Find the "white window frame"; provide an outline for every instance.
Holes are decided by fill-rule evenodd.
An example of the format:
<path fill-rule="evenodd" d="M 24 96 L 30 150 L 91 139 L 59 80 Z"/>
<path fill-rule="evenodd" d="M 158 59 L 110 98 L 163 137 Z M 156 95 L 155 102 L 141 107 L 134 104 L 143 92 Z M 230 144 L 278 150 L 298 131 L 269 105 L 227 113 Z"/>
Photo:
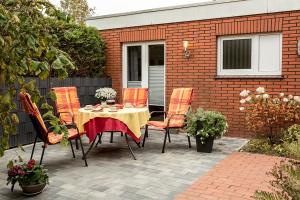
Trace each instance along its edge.
<path fill-rule="evenodd" d="M 218 38 L 217 61 L 217 75 L 224 76 L 268 76 L 281 75 L 282 73 L 282 34 L 280 33 L 272 33 L 268 34 L 257 34 L 253 35 L 231 36 L 223 36 Z M 251 39 L 252 43 L 251 56 L 251 69 L 223 69 L 223 41 L 230 40 L 237 40 L 240 39 Z M 267 36 L 269 35 L 278 35 L 279 37 L 279 52 L 279 70 L 277 71 L 269 71 L 267 72 L 263 71 L 259 71 L 260 49 L 259 50 L 260 41 L 260 37 L 263 36 Z"/>

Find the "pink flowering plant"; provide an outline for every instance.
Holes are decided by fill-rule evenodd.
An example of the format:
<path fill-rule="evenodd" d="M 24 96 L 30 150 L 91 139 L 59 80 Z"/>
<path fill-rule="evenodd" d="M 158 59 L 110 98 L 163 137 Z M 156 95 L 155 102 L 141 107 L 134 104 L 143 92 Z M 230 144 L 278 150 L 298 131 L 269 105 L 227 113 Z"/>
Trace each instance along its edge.
<path fill-rule="evenodd" d="M 248 90 L 244 90 L 240 93 L 241 99 L 240 101 L 241 105 L 240 110 L 246 113 L 246 122 L 249 130 L 255 132 L 258 136 L 267 137 L 273 145 L 276 141 L 280 137 L 282 132 L 281 129 L 285 128 L 293 123 L 299 122 L 300 116 L 300 96 L 286 95 L 284 93 L 280 93 L 272 96 L 266 92 L 265 88 L 259 86 L 254 93 Z"/>
<path fill-rule="evenodd" d="M 8 171 L 7 185 L 10 184 L 12 185 L 11 190 L 12 192 L 17 181 L 22 186 L 36 185 L 38 184 L 49 183 L 49 178 L 47 169 L 45 169 L 43 165 L 37 164 L 35 160 L 32 159 L 27 162 L 23 162 L 22 158 L 19 156 L 18 160 L 10 160 L 7 165 Z"/>

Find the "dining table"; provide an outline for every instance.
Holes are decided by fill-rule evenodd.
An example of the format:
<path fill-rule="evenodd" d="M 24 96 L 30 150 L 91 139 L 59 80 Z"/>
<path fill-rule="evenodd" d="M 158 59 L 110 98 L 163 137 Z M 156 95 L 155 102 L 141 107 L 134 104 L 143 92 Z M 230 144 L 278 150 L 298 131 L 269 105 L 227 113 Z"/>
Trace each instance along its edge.
<path fill-rule="evenodd" d="M 128 147 L 134 159 L 136 158 L 129 143 L 128 136 L 130 136 L 133 140 L 139 146 L 141 138 L 141 128 L 145 126 L 150 118 L 150 113 L 148 107 L 130 107 L 128 108 L 124 107 L 120 109 L 116 109 L 116 107 L 113 109 L 109 107 L 106 108 L 96 109 L 92 107 L 79 108 L 76 122 L 79 132 L 85 132 L 87 137 L 89 138 L 90 146 L 85 156 L 89 153 L 95 143 L 97 136 L 106 132 L 120 132 L 125 134 L 125 139 Z"/>

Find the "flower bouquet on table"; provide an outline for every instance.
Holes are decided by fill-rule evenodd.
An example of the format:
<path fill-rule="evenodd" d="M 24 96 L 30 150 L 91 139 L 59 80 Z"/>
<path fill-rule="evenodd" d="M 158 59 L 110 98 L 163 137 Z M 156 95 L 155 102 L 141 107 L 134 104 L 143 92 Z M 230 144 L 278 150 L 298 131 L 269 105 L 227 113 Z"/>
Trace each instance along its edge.
<path fill-rule="evenodd" d="M 42 191 L 46 185 L 47 184 L 49 184 L 49 178 L 47 169 L 45 169 L 43 165 L 37 164 L 35 160 L 32 159 L 27 162 L 23 162 L 22 157 L 21 159 L 20 155 L 18 160 L 10 160 L 7 165 L 8 171 L 7 185 L 10 184 L 12 185 L 11 190 L 12 192 L 14 189 L 14 187 L 17 182 L 19 182 L 19 184 L 22 189 L 24 194 L 28 196 L 36 195 L 42 192 Z"/>
<path fill-rule="evenodd" d="M 117 92 L 112 88 L 100 88 L 96 90 L 95 97 L 99 99 L 100 99 L 102 105 L 105 105 L 107 103 L 112 103 L 116 102 L 113 100 L 116 98 Z"/>

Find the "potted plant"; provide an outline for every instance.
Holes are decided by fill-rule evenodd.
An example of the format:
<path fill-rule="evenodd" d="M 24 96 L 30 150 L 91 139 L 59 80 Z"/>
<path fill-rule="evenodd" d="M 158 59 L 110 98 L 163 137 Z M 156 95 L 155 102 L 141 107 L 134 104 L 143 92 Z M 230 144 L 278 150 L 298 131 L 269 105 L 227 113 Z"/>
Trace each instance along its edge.
<path fill-rule="evenodd" d="M 8 172 L 7 185 L 10 184 L 12 185 L 11 190 L 13 192 L 14 187 L 17 182 L 19 182 L 19 184 L 22 189 L 24 195 L 31 196 L 36 195 L 42 192 L 46 185 L 47 184 L 49 184 L 49 180 L 47 168 L 46 170 L 43 165 L 36 164 L 36 161 L 32 159 L 27 162 L 23 162 L 21 157 L 19 155 L 19 159 L 18 161 L 14 160 L 10 160 L 7 166 L 8 168 Z"/>
<path fill-rule="evenodd" d="M 189 136 L 194 136 L 196 140 L 197 148 L 197 152 L 204 152 L 211 153 L 213 146 L 214 139 L 218 138 L 224 135 L 227 130 L 228 125 L 227 124 L 225 116 L 218 112 L 214 111 L 204 111 L 203 109 L 199 108 L 195 113 L 191 113 L 188 117 L 187 126 L 187 131 Z"/>
<path fill-rule="evenodd" d="M 116 98 L 117 92 L 112 88 L 100 88 L 96 90 L 95 96 L 96 98 L 100 99 L 102 105 L 106 105 L 106 103 L 108 103 L 112 104 L 116 101 L 114 99 Z"/>

